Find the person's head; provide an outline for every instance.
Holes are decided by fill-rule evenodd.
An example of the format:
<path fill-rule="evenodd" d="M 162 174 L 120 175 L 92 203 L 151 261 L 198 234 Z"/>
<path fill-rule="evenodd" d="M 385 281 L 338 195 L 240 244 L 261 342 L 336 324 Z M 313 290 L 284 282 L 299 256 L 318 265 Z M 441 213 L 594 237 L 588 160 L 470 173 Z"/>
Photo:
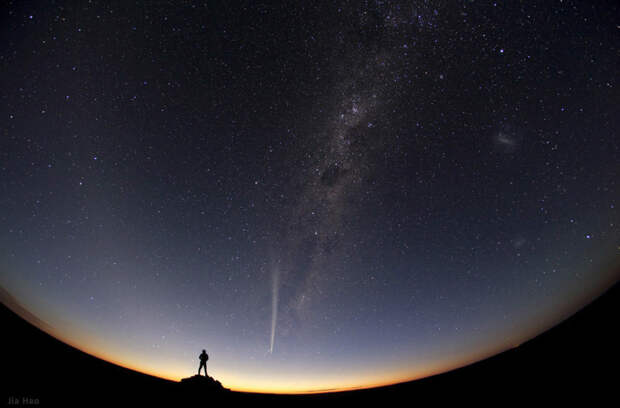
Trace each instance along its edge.
<path fill-rule="evenodd" d="M 207 351 L 203 349 L 202 352 L 205 353 Z"/>

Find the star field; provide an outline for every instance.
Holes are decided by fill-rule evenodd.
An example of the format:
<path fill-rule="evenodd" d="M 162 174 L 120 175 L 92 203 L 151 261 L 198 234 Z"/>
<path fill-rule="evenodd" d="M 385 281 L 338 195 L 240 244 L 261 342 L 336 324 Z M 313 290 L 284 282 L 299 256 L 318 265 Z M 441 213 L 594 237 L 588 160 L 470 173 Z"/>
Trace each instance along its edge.
<path fill-rule="evenodd" d="M 620 105 L 617 6 L 614 2 L 510 2 L 378 1 L 270 4 L 251 2 L 154 2 L 147 4 L 60 1 L 53 3 L 10 2 L 3 8 L 0 103 L 0 283 L 9 295 L 48 325 L 55 336 L 100 357 L 153 374 L 178 379 L 196 370 L 198 351 L 208 349 L 210 373 L 232 389 L 290 392 L 378 385 L 422 377 L 472 362 L 523 342 L 565 318 L 616 281 L 620 239 L 618 204 Z"/>

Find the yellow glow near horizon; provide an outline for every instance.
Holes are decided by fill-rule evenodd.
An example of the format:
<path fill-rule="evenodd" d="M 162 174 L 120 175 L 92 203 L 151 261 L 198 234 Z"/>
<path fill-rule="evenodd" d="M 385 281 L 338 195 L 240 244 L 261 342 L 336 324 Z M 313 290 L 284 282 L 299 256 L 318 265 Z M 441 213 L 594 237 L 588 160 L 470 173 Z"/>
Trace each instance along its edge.
<path fill-rule="evenodd" d="M 275 378 L 258 378 L 250 374 L 242 375 L 226 370 L 218 370 L 217 374 L 212 375 L 225 387 L 238 392 L 284 394 L 312 394 L 330 392 L 339 392 L 357 390 L 391 385 L 403 382 L 416 380 L 431 376 L 463 366 L 477 360 L 477 358 L 470 361 L 464 361 L 441 364 L 423 368 L 419 367 L 414 370 L 410 367 L 390 370 L 384 368 L 372 375 L 362 375 L 358 377 L 340 378 L 340 381 L 335 381 L 334 376 L 317 375 L 316 377 L 297 378 L 282 376 Z M 49 333 L 60 340 L 86 353 L 116 365 L 145 374 L 171 381 L 177 382 L 192 375 L 187 373 L 180 367 L 171 366 L 164 369 L 149 369 L 130 356 L 123 356 L 120 352 L 116 356 L 111 353 L 101 353 L 58 335 Z"/>
<path fill-rule="evenodd" d="M 401 371 L 393 372 L 383 369 L 380 375 L 368 375 L 351 378 L 342 378 L 340 382 L 335 382 L 333 376 L 319 375 L 302 379 L 283 376 L 273 379 L 258 379 L 250 374 L 241 375 L 227 370 L 220 370 L 213 376 L 221 382 L 223 386 L 237 392 L 287 394 L 311 394 L 329 392 L 338 392 L 379 387 L 422 378 L 444 371 L 435 369 L 426 370 L 420 369 L 407 373 Z M 83 336 L 78 340 L 71 339 L 62 334 L 57 330 L 47 330 L 34 324 L 40 329 L 68 345 L 97 358 L 130 370 L 171 381 L 179 381 L 194 374 L 189 374 L 181 367 L 170 366 L 163 369 L 150 369 L 135 358 L 119 350 L 113 351 L 101 352 L 101 347 L 96 347 L 98 340 L 89 336 Z M 31 319 L 25 319 L 33 323 Z M 87 344 L 92 346 L 83 346 Z"/>
<path fill-rule="evenodd" d="M 244 372 L 245 376 L 229 370 L 219 370 L 214 374 L 209 374 L 221 382 L 223 386 L 237 392 L 287 394 L 309 394 L 350 391 L 391 385 L 421 379 L 463 367 L 499 353 L 512 347 L 509 343 L 479 354 L 454 360 L 448 358 L 423 367 L 412 367 L 404 362 L 400 367 L 382 368 L 377 370 L 370 374 L 336 379 L 334 375 L 330 376 L 319 374 L 313 377 L 300 378 L 283 375 L 269 378 L 257 376 L 252 372 Z M 97 353 L 72 344 L 76 348 L 114 364 L 146 374 L 172 381 L 179 381 L 194 374 L 188 374 L 182 367 L 174 366 L 154 370 L 146 368 L 130 356 L 123 360 L 104 353 Z"/>
<path fill-rule="evenodd" d="M 210 366 L 209 374 L 221 382 L 223 386 L 234 391 L 257 393 L 292 394 L 308 394 L 346 391 L 384 386 L 420 379 L 462 367 L 520 345 L 573 313 L 580 306 L 574 305 L 569 309 L 555 312 L 544 321 L 540 320 L 527 329 L 511 337 L 489 338 L 486 346 L 478 348 L 479 352 L 471 354 L 445 353 L 439 358 L 415 365 L 405 359 L 383 366 L 363 366 L 364 372 L 356 375 L 350 371 L 326 374 L 324 370 L 304 371 L 304 376 L 291 375 L 291 371 L 274 372 L 262 371 L 260 366 L 230 369 L 230 363 L 239 363 L 233 360 L 219 366 L 214 372 Z M 177 359 L 163 357 L 156 360 L 146 360 L 133 351 L 123 348 L 121 343 L 112 344 L 86 331 L 77 329 L 72 325 L 65 327 L 49 325 L 12 299 L 4 298 L 2 302 L 31 324 L 63 342 L 93 356 L 125 368 L 149 375 L 172 381 L 177 381 L 195 374 L 195 371 L 188 372 L 188 364 L 179 364 Z"/>
<path fill-rule="evenodd" d="M 455 369 L 487 357 L 483 354 L 455 361 L 438 361 L 433 364 L 422 367 L 413 367 L 404 363 L 399 367 L 383 367 L 374 369 L 358 376 L 349 376 L 327 375 L 320 373 L 302 378 L 291 376 L 285 373 L 280 375 L 268 377 L 262 376 L 250 370 L 241 374 L 228 370 L 219 369 L 217 373 L 209 373 L 225 387 L 238 392 L 284 394 L 312 394 L 330 392 L 340 392 L 386 386 L 408 381 L 412 381 Z M 70 338 L 63 334 L 61 330 L 49 326 L 43 327 L 35 320 L 14 309 L 21 316 L 35 326 L 68 345 L 95 357 L 130 370 L 175 382 L 194 374 L 188 374 L 186 368 L 172 363 L 164 368 L 150 368 L 137 357 L 119 349 L 112 349 L 97 338 L 83 333 Z M 488 355 L 494 354 L 502 350 L 495 350 Z"/>

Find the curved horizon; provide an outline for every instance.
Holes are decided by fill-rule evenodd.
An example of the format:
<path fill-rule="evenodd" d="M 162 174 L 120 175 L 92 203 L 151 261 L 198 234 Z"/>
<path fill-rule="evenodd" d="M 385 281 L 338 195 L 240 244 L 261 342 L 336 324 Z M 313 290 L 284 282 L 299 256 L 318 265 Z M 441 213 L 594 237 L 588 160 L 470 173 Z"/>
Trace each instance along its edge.
<path fill-rule="evenodd" d="M 575 303 L 562 313 L 559 313 L 555 320 L 551 319 L 527 334 L 523 335 L 517 342 L 507 342 L 479 355 L 466 357 L 445 367 L 436 369 L 424 374 L 411 376 L 406 374 L 401 374 L 393 378 L 376 379 L 371 382 L 362 382 L 358 379 L 350 379 L 345 383 L 339 386 L 334 384 L 329 388 L 322 388 L 304 389 L 297 387 L 288 388 L 270 387 L 258 387 L 245 383 L 236 383 L 234 375 L 220 377 L 217 373 L 210 375 L 214 378 L 220 380 L 225 387 L 238 392 L 285 394 L 310 394 L 353 391 L 388 386 L 422 379 L 443 374 L 466 367 L 496 356 L 506 351 L 520 346 L 551 330 L 570 318 L 594 302 L 620 281 L 620 265 L 616 264 L 611 266 L 609 270 L 613 272 L 608 282 L 602 282 L 600 287 L 591 289 L 589 293 L 585 294 Z M 113 356 L 91 350 L 88 346 L 72 341 L 63 334 L 57 332 L 22 305 L 5 290 L 1 288 L 0 299 L 4 305 L 33 326 L 56 339 L 73 348 L 89 355 L 120 367 L 140 373 L 167 380 L 177 382 L 190 376 L 190 372 L 184 373 L 168 373 L 164 371 L 145 370 L 137 363 L 129 363 L 118 359 Z"/>

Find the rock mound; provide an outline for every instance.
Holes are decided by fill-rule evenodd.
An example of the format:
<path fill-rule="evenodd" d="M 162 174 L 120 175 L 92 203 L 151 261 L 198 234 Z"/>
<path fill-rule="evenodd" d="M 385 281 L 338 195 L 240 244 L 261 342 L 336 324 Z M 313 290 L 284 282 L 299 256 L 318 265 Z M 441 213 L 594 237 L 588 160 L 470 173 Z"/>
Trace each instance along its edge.
<path fill-rule="evenodd" d="M 194 376 L 187 378 L 182 379 L 180 382 L 181 386 L 186 389 L 191 389 L 192 391 L 209 392 L 226 392 L 230 391 L 230 390 L 222 386 L 220 382 L 216 380 L 209 376 L 195 375 Z"/>

